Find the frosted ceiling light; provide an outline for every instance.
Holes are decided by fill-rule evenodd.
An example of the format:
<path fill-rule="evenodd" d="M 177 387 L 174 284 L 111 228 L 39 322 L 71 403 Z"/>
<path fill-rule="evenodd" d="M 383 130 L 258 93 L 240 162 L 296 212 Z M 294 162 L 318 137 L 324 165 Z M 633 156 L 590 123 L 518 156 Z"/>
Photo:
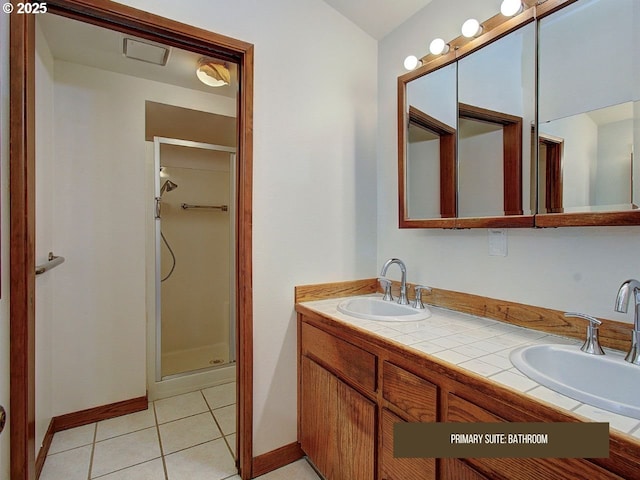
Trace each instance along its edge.
<path fill-rule="evenodd" d="M 449 51 L 449 46 L 444 40 L 440 38 L 436 38 L 431 42 L 429 46 L 429 50 L 432 54 L 437 55 L 444 54 Z"/>
<path fill-rule="evenodd" d="M 404 61 L 404 66 L 406 70 L 411 71 L 422 65 L 422 63 L 416 56 L 412 55 L 406 57 Z"/>
<path fill-rule="evenodd" d="M 521 12 L 523 8 L 521 0 L 503 0 L 501 7 L 501 13 L 506 16 L 513 16 Z"/>
<path fill-rule="evenodd" d="M 214 61 L 203 58 L 199 60 L 196 72 L 198 79 L 203 83 L 209 86 L 214 87 L 229 85 L 230 81 L 230 73 L 226 65 Z"/>
<path fill-rule="evenodd" d="M 483 29 L 479 22 L 475 18 L 470 18 L 463 23 L 461 30 L 463 36 L 467 38 L 471 38 L 479 36 L 482 33 Z"/>

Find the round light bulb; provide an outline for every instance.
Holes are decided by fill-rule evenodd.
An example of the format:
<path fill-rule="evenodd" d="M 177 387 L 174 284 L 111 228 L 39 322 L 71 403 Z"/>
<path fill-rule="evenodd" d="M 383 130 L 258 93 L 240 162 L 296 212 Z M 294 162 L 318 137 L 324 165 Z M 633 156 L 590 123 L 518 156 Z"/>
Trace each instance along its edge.
<path fill-rule="evenodd" d="M 406 70 L 411 71 L 415 69 L 419 66 L 420 66 L 422 62 L 415 56 L 411 55 L 406 57 L 404 61 L 404 66 Z"/>
<path fill-rule="evenodd" d="M 429 50 L 432 54 L 437 55 L 443 54 L 449 52 L 449 46 L 444 40 L 440 38 L 436 38 L 431 42 L 429 46 Z"/>
<path fill-rule="evenodd" d="M 474 18 L 470 18 L 463 23 L 461 30 L 463 36 L 467 38 L 472 38 L 477 36 L 482 33 L 482 27 L 478 21 Z"/>
<path fill-rule="evenodd" d="M 503 0 L 501 7 L 501 13 L 506 16 L 513 16 L 521 12 L 522 8 L 522 4 L 521 0 Z"/>

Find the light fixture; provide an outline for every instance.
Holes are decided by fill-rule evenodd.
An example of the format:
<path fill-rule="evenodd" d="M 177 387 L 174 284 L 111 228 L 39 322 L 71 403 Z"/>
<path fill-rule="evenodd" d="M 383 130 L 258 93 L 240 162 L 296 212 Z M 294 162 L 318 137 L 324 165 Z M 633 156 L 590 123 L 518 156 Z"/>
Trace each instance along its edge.
<path fill-rule="evenodd" d="M 461 30 L 462 35 L 467 38 L 471 38 L 479 36 L 483 32 L 483 28 L 477 20 L 473 18 L 470 18 L 463 23 Z"/>
<path fill-rule="evenodd" d="M 501 7 L 501 13 L 506 16 L 513 16 L 521 12 L 523 9 L 522 0 L 503 0 Z"/>
<path fill-rule="evenodd" d="M 406 70 L 410 71 L 414 70 L 420 66 L 422 65 L 422 61 L 415 56 L 411 55 L 406 57 L 404 61 L 404 66 Z"/>
<path fill-rule="evenodd" d="M 429 46 L 429 50 L 432 54 L 437 55 L 444 54 L 449 51 L 449 46 L 444 40 L 440 38 L 436 38 L 431 42 Z"/>
<path fill-rule="evenodd" d="M 202 58 L 198 62 L 196 73 L 199 80 L 206 85 L 213 87 L 217 87 L 227 85 L 230 83 L 230 72 L 226 65 L 210 59 Z"/>

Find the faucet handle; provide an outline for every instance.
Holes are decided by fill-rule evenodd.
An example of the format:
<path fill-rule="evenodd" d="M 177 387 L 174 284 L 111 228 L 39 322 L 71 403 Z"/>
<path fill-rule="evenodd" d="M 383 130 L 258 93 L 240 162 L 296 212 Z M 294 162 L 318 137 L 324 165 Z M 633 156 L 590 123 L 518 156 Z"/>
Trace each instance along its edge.
<path fill-rule="evenodd" d="M 392 284 L 391 280 L 388 279 L 384 277 L 380 277 L 379 276 L 378 281 L 384 289 L 384 291 L 383 300 L 388 301 L 393 301 L 394 299 L 391 292 L 391 288 Z"/>
<path fill-rule="evenodd" d="M 589 321 L 587 328 L 587 334 L 586 339 L 581 348 L 582 351 L 590 354 L 599 355 L 604 355 L 605 353 L 602 349 L 599 343 L 598 332 L 598 328 L 602 323 L 599 319 L 585 314 L 574 312 L 566 312 L 563 316 L 568 317 L 582 318 Z"/>
<path fill-rule="evenodd" d="M 427 291 L 431 292 L 431 288 L 427 286 L 421 285 L 416 285 L 414 286 L 415 294 L 415 298 L 413 304 L 412 302 L 412 307 L 416 309 L 425 309 L 425 307 L 423 303 L 422 302 L 422 293 L 423 291 Z"/>

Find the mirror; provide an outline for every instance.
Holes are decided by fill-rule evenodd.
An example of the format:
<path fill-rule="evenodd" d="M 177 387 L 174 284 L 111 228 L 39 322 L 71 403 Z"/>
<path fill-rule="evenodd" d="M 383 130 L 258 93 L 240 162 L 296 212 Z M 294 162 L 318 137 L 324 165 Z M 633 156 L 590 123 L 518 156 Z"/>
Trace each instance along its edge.
<path fill-rule="evenodd" d="M 634 47 L 640 44 L 640 37 L 635 26 L 640 20 L 640 7 L 636 0 L 581 0 L 539 20 L 539 71 L 538 126 L 539 136 L 537 209 L 540 216 L 541 226 L 559 226 L 565 214 L 613 212 L 637 213 L 640 196 L 637 153 L 640 136 L 640 51 Z M 580 223 L 580 215 L 571 224 L 610 224 L 611 215 L 594 217 L 586 223 Z"/>
<path fill-rule="evenodd" d="M 458 61 L 458 110 L 459 120 L 458 145 L 458 217 L 476 217 L 522 215 L 532 215 L 530 188 L 531 162 L 531 129 L 535 116 L 535 24 L 529 23 Z"/>
<path fill-rule="evenodd" d="M 407 120 L 406 133 L 405 179 L 406 191 L 406 219 L 454 218 L 456 214 L 455 166 L 456 98 L 456 64 L 452 63 L 407 83 L 407 109 L 404 115 Z"/>

